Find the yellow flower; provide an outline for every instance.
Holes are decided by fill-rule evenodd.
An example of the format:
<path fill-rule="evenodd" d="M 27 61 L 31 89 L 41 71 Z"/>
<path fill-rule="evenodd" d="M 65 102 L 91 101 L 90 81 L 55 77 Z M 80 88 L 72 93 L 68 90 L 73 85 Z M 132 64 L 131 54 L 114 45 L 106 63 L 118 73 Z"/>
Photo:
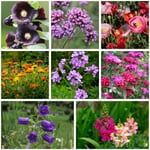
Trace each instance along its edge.
<path fill-rule="evenodd" d="M 29 68 L 24 72 L 28 73 L 32 73 L 34 69 L 35 68 Z"/>
<path fill-rule="evenodd" d="M 15 82 L 19 82 L 20 78 L 19 80 L 19 77 L 16 77 L 12 80 Z"/>
<path fill-rule="evenodd" d="M 13 83 L 11 85 L 13 88 L 15 84 Z"/>
<path fill-rule="evenodd" d="M 39 66 L 35 64 L 31 67 L 36 68 Z"/>
<path fill-rule="evenodd" d="M 38 72 L 41 73 L 45 73 L 45 70 L 41 68 L 38 68 Z"/>
<path fill-rule="evenodd" d="M 19 72 L 18 77 L 20 77 L 26 76 L 26 73 L 24 72 L 20 73 Z"/>
<path fill-rule="evenodd" d="M 8 70 L 3 70 L 2 73 L 2 77 L 6 76 L 8 74 Z"/>
<path fill-rule="evenodd" d="M 18 74 L 19 71 L 14 69 L 13 68 L 12 73 Z"/>

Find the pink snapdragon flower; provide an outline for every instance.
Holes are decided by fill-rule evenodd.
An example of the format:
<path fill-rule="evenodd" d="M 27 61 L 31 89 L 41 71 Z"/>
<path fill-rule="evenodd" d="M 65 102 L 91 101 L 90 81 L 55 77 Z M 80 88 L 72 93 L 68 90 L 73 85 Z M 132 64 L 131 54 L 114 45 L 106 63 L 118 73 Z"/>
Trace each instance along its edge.
<path fill-rule="evenodd" d="M 110 34 L 112 28 L 111 25 L 104 23 L 102 24 L 101 25 L 101 38 L 103 39 L 107 38 Z"/>
<path fill-rule="evenodd" d="M 128 21 L 129 25 L 129 27 L 132 31 L 133 32 L 138 34 L 144 32 L 146 30 L 147 26 L 147 22 L 145 18 L 141 16 L 135 16 Z"/>

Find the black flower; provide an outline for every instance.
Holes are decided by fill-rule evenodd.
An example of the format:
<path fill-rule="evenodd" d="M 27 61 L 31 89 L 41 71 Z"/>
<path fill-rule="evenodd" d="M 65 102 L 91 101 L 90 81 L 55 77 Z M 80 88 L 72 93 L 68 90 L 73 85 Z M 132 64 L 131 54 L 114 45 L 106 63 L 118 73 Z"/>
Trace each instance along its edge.
<path fill-rule="evenodd" d="M 40 38 L 37 32 L 36 31 L 36 27 L 34 26 L 29 25 L 31 24 L 21 24 L 17 26 L 19 27 L 18 28 L 16 34 L 16 39 L 21 42 L 22 42 L 24 46 L 27 45 L 31 45 L 37 43 L 40 39 Z"/>
<path fill-rule="evenodd" d="M 5 18 L 3 22 L 5 22 L 3 23 L 9 26 L 13 26 L 13 21 L 12 16 L 9 16 Z"/>
<path fill-rule="evenodd" d="M 46 20 L 47 19 L 45 15 L 45 12 L 43 8 L 39 8 L 38 11 L 38 16 L 35 18 L 41 20 Z"/>
<path fill-rule="evenodd" d="M 6 41 L 7 47 L 10 47 L 15 44 L 15 34 L 13 32 L 9 32 L 6 36 Z"/>
<path fill-rule="evenodd" d="M 11 12 L 12 10 L 12 16 L 15 21 L 21 23 L 30 23 L 35 14 L 37 14 L 37 11 L 32 8 L 28 3 L 29 2 L 20 2 L 16 4 L 12 7 Z"/>

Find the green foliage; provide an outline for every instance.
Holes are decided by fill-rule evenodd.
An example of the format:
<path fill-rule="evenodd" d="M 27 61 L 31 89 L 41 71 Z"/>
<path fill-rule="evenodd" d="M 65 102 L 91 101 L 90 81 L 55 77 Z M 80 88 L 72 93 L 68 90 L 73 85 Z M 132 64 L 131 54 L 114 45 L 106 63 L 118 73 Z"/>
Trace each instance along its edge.
<path fill-rule="evenodd" d="M 36 1 L 29 1 L 29 3 L 31 6 L 32 7 L 36 10 L 38 10 L 40 6 L 40 3 Z"/>

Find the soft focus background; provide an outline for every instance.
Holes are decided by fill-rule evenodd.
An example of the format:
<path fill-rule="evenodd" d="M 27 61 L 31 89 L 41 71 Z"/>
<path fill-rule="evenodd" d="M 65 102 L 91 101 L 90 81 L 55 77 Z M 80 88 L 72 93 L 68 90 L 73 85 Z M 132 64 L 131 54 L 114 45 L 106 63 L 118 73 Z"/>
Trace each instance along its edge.
<path fill-rule="evenodd" d="M 80 139 L 84 137 L 91 139 L 95 141 L 99 144 L 98 147 L 104 149 L 116 149 L 116 147 L 110 142 L 102 142 L 98 132 L 94 127 L 94 125 L 96 121 L 97 118 L 98 120 L 102 112 L 103 106 L 106 105 L 108 109 L 108 113 L 114 120 L 116 124 L 120 122 L 123 123 L 125 122 L 127 117 L 130 115 L 132 115 L 137 123 L 138 123 L 138 127 L 137 134 L 132 136 L 128 145 L 121 148 L 126 149 L 138 149 L 143 148 L 147 149 L 149 147 L 148 138 L 149 129 L 148 126 L 149 121 L 148 120 L 149 109 L 148 108 L 148 102 L 116 102 L 110 101 L 112 102 L 78 102 L 77 105 L 77 114 L 76 112 L 77 120 L 76 118 L 77 123 L 76 128 L 77 126 L 76 136 L 77 148 L 84 149 L 92 149 L 96 147 L 93 145 L 98 145 L 93 142 L 93 141 L 89 140 L 90 142 Z"/>
<path fill-rule="evenodd" d="M 99 37 L 98 38 L 97 36 L 97 41 L 95 42 L 91 42 L 91 45 L 89 46 L 84 42 L 85 36 L 86 35 L 79 30 L 76 31 L 78 32 L 76 32 L 74 37 L 70 40 L 69 40 L 65 46 L 66 47 L 62 47 L 62 44 L 63 46 L 67 39 L 68 38 L 60 39 L 52 38 L 52 48 L 58 48 L 56 49 L 63 48 L 69 48 L 67 49 L 76 48 L 80 48 L 85 49 L 83 48 L 93 49 L 91 48 L 96 49 L 100 48 L 99 47 Z M 63 9 L 65 13 L 72 8 L 75 7 L 81 8 L 86 10 L 89 16 L 93 22 L 93 24 L 95 28 L 96 32 L 97 30 L 98 36 L 99 36 L 99 3 L 95 1 L 95 2 L 90 1 L 88 4 L 89 5 L 80 5 L 78 0 L 78 2 L 72 2 L 70 6 L 66 8 Z M 54 8 L 52 4 L 52 6 L 52 11 Z"/>
<path fill-rule="evenodd" d="M 73 148 L 73 140 L 74 136 L 73 131 L 74 131 L 73 126 L 73 102 L 27 102 L 29 101 L 23 102 L 17 102 L 13 101 L 15 102 L 2 102 L 2 134 L 2 149 L 25 149 L 28 143 L 29 143 L 27 138 L 28 134 L 31 130 L 32 129 L 27 127 L 30 125 L 20 125 L 16 122 L 18 122 L 18 117 L 27 117 L 31 119 L 36 120 L 36 122 L 40 121 L 37 113 L 38 109 L 38 106 L 41 104 L 48 105 L 51 114 L 50 116 L 46 116 L 47 120 L 49 117 L 53 118 L 48 121 L 53 121 L 55 125 L 55 132 L 54 130 L 55 142 L 51 145 L 49 144 L 40 137 L 38 137 L 38 141 L 35 143 L 31 144 L 30 148 L 39 149 L 51 149 L 49 148 L 56 149 L 61 149 L 66 148 L 64 149 L 69 149 Z M 38 133 L 42 132 L 42 128 L 39 128 L 41 129 L 37 131 Z M 48 135 L 52 135 L 51 133 Z"/>
<path fill-rule="evenodd" d="M 6 36 L 8 32 L 14 32 L 14 33 L 16 32 L 16 28 L 11 26 L 8 26 L 3 23 L 3 20 L 7 17 L 11 15 L 11 9 L 13 5 L 19 2 L 20 1 L 14 1 L 12 2 L 8 1 L 10 2 L 5 2 L 3 1 L 1 5 L 1 21 L 2 29 L 1 42 L 2 48 L 6 49 L 7 47 L 5 40 Z M 40 3 L 40 7 L 44 8 L 46 16 L 46 17 L 49 21 L 49 3 L 47 2 L 38 2 Z M 43 31 L 48 32 L 49 30 L 46 26 L 42 26 L 41 24 L 41 26 L 43 30 Z M 46 41 L 46 45 L 48 48 L 48 41 Z"/>

